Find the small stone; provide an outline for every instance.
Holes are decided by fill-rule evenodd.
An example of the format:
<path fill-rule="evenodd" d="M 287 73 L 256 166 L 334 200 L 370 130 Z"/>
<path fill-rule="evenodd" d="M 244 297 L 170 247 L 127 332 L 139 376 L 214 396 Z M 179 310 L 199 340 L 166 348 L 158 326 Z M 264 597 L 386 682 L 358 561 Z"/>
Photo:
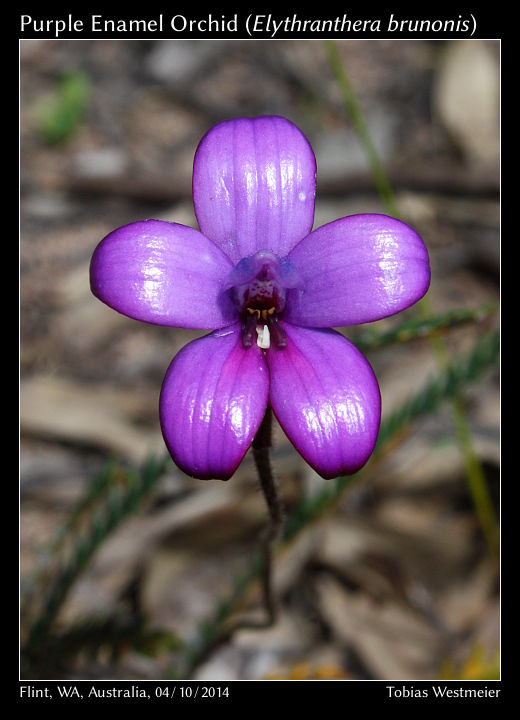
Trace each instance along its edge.
<path fill-rule="evenodd" d="M 223 44 L 216 41 L 206 41 L 202 42 L 196 41 L 183 41 L 181 42 L 162 42 L 156 44 L 147 59 L 147 69 L 152 78 L 170 85 L 181 85 L 187 83 L 191 77 L 220 52 L 222 52 Z"/>
<path fill-rule="evenodd" d="M 499 62 L 489 42 L 472 40 L 451 42 L 441 62 L 434 90 L 434 108 L 440 120 L 457 145 L 461 148 L 469 161 L 476 163 L 498 162 L 499 153 Z"/>
<path fill-rule="evenodd" d="M 81 153 L 76 156 L 73 164 L 73 172 L 78 177 L 91 179 L 98 178 L 111 178 L 121 176 L 124 172 L 127 166 L 127 159 L 124 153 L 120 150 L 116 148 L 102 148 L 104 149 L 86 151 Z"/>

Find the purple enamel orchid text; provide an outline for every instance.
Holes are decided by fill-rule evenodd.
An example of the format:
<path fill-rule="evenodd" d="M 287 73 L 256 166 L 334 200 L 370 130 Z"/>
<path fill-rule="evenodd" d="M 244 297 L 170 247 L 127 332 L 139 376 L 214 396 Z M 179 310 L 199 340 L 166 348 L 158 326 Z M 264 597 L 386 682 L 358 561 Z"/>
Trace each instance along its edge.
<path fill-rule="evenodd" d="M 364 465 L 374 449 L 380 424 L 381 408 L 379 385 L 367 360 L 344 336 L 329 328 L 374 321 L 402 311 L 423 297 L 431 281 L 428 254 L 423 241 L 409 225 L 382 214 L 363 214 L 344 217 L 312 231 L 316 181 L 316 163 L 311 146 L 298 128 L 283 117 L 266 116 L 225 121 L 212 128 L 200 142 L 194 160 L 193 199 L 200 232 L 179 224 L 155 220 L 131 223 L 108 234 L 95 249 L 91 264 L 91 288 L 98 298 L 116 310 L 140 321 L 183 328 L 214 330 L 184 347 L 174 358 L 165 376 L 160 397 L 160 418 L 163 436 L 175 463 L 193 477 L 228 479 L 237 469 L 260 426 L 268 404 L 294 446 L 318 473 L 326 478 L 353 473 Z"/>

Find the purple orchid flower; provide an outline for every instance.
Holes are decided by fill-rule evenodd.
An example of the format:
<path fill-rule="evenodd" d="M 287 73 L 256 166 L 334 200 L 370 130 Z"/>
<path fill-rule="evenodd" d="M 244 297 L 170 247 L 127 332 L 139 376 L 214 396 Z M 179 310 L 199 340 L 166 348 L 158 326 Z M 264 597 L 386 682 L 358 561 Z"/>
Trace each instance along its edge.
<path fill-rule="evenodd" d="M 174 358 L 163 381 L 160 399 L 160 419 L 164 439 L 175 463 L 187 474 L 202 479 L 227 479 L 234 473 L 254 439 L 268 405 L 293 444 L 309 464 L 325 479 L 354 473 L 364 465 L 374 449 L 380 424 L 381 402 L 378 384 L 369 362 L 351 342 L 330 327 L 372 322 L 402 311 L 420 299 L 428 289 L 430 278 L 428 253 L 419 235 L 405 223 L 381 214 L 363 214 L 344 217 L 312 231 L 317 164 L 310 143 L 295 125 L 280 116 L 227 120 L 213 127 L 201 140 L 194 159 L 193 200 L 200 231 L 179 224 L 154 220 L 131 223 L 112 232 L 96 247 L 91 264 L 91 291 L 110 307 L 137 320 L 180 328 L 209 329 L 213 332 L 186 345 Z"/>

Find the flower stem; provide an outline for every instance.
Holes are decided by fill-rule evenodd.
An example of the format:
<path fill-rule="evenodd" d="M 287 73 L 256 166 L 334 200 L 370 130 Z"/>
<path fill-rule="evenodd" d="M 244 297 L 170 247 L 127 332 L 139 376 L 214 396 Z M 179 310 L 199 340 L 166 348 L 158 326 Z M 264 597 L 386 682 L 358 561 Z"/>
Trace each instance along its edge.
<path fill-rule="evenodd" d="M 275 623 L 277 614 L 276 602 L 273 594 L 272 577 L 273 547 L 280 535 L 284 519 L 284 512 L 276 481 L 271 466 L 270 455 L 272 427 L 272 411 L 269 405 L 252 445 L 254 458 L 261 486 L 269 512 L 270 520 L 261 537 L 263 602 L 267 613 L 267 627 Z"/>
<path fill-rule="evenodd" d="M 255 556 L 250 574 L 239 584 L 236 593 L 237 599 L 241 598 L 246 589 L 253 580 L 260 576 L 262 587 L 262 599 L 266 614 L 264 618 L 242 617 L 226 623 L 235 608 L 235 603 L 233 599 L 218 608 L 216 619 L 207 624 L 200 644 L 188 649 L 185 667 L 181 677 L 190 678 L 196 668 L 210 656 L 217 649 L 229 641 L 240 630 L 263 629 L 271 627 L 277 620 L 277 605 L 273 590 L 272 573 L 274 553 L 274 547 L 282 532 L 285 516 L 284 509 L 272 469 L 270 457 L 270 450 L 272 443 L 272 410 L 268 404 L 263 420 L 252 443 L 253 455 L 259 478 L 261 487 L 269 512 L 269 522 L 260 537 L 260 558 Z M 169 677 L 177 677 L 176 671 L 172 668 Z"/>

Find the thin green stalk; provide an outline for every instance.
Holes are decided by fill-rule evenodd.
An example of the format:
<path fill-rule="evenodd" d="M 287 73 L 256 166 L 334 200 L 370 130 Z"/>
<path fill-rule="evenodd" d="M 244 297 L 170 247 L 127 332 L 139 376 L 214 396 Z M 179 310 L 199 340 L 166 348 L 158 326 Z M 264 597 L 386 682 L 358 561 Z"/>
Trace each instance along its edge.
<path fill-rule="evenodd" d="M 498 557 L 499 549 L 499 529 L 492 500 L 486 478 L 480 461 L 474 450 L 471 430 L 461 394 L 457 392 L 452 402 L 452 416 L 456 440 L 463 459 L 468 488 L 483 533 L 489 548 L 494 555 Z M 434 336 L 429 341 L 439 367 L 446 368 L 449 364 L 449 354 L 443 336 Z M 432 316 L 433 310 L 430 299 L 427 295 L 422 299 L 419 309 L 421 317 L 426 321 Z"/>
<path fill-rule="evenodd" d="M 490 492 L 482 466 L 474 450 L 471 432 L 462 399 L 458 396 L 452 403 L 452 412 L 456 437 L 463 454 L 463 458 L 468 484 L 468 488 L 483 532 L 489 547 L 497 558 L 499 554 L 499 528 Z"/>
<path fill-rule="evenodd" d="M 387 211 L 394 217 L 400 217 L 394 193 L 384 166 L 373 141 L 357 98 L 344 67 L 337 45 L 334 41 L 326 40 L 324 43 L 330 65 L 343 97 L 344 103 L 353 126 L 363 148 L 371 169 L 372 175 L 383 204 Z"/>
<path fill-rule="evenodd" d="M 452 413 L 457 443 L 463 459 L 468 486 L 482 530 L 491 552 L 497 556 L 499 534 L 497 521 L 481 463 L 473 448 L 470 427 L 461 397 L 454 397 L 452 407 Z M 334 41 L 325 41 L 325 46 L 332 71 L 342 93 L 345 106 L 370 165 L 375 184 L 384 208 L 392 216 L 400 219 L 401 215 L 390 182 L 373 141 L 361 108 L 341 58 L 337 45 Z M 431 349 L 440 368 L 444 367 L 448 356 L 446 345 L 441 336 L 430 339 Z M 417 304 L 422 320 L 428 320 L 433 314 L 430 299 L 426 296 Z"/>

